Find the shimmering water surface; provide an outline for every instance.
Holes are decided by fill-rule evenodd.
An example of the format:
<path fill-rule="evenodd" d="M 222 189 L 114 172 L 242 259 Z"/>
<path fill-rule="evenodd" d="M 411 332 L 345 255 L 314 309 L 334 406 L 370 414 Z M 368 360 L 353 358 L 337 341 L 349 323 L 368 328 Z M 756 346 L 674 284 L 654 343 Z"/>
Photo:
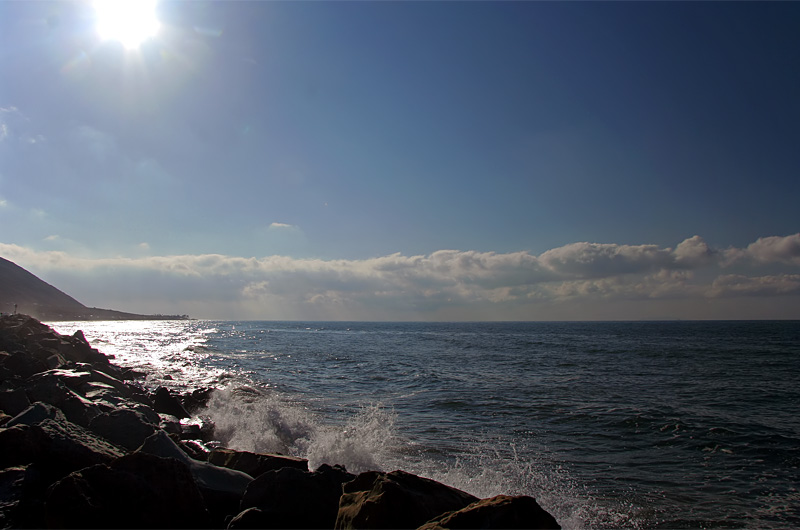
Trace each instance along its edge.
<path fill-rule="evenodd" d="M 220 388 L 207 411 L 227 445 L 240 449 L 291 453 L 308 458 L 313 466 L 326 462 L 345 464 L 350 471 L 400 468 L 436 479 L 483 497 L 503 493 L 532 495 L 567 528 L 783 528 L 800 526 L 800 419 L 800 322 L 469 323 L 431 323 L 157 321 L 52 323 L 62 334 L 82 329 L 95 347 L 116 357 L 116 363 L 150 371 L 146 384 L 176 387 L 213 386 Z"/>

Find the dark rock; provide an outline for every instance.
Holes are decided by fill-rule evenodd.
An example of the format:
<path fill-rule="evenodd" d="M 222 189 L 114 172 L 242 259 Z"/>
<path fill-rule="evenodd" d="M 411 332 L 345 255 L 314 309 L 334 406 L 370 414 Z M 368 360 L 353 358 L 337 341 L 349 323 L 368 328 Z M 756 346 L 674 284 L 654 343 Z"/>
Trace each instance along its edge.
<path fill-rule="evenodd" d="M 58 369 L 52 369 L 42 373 L 32 376 L 29 380 L 30 383 L 34 383 L 41 379 L 50 378 L 54 378 L 59 380 L 67 387 L 74 390 L 78 390 L 82 384 L 91 381 L 92 377 L 91 372 L 71 369 L 67 368 L 62 368 Z"/>
<path fill-rule="evenodd" d="M 193 414 L 202 409 L 206 408 L 209 401 L 214 390 L 213 388 L 201 388 L 194 390 L 190 393 L 179 396 L 180 401 L 186 411 Z"/>
<path fill-rule="evenodd" d="M 306 471 L 308 471 L 308 460 L 300 458 L 273 454 L 260 454 L 243 451 L 237 451 L 229 449 L 214 449 L 208 457 L 208 461 L 216 465 L 245 472 L 255 478 L 265 472 L 278 469 L 285 467 L 290 467 Z"/>
<path fill-rule="evenodd" d="M 0 429 L 0 461 L 0 468 L 4 468 L 21 465 L 26 465 L 42 458 L 46 448 L 47 437 L 39 426 L 33 426 L 22 424 L 11 427 Z"/>
<path fill-rule="evenodd" d="M 219 467 L 208 463 L 195 460 L 190 457 L 162 430 L 157 430 L 154 434 L 147 438 L 137 452 L 143 452 L 159 456 L 175 458 L 187 465 L 201 492 L 208 508 L 212 523 L 217 526 L 223 526 L 223 522 L 227 517 L 232 516 L 239 512 L 239 503 L 248 485 L 252 481 L 252 477 L 242 472 Z"/>
<path fill-rule="evenodd" d="M 423 478 L 403 471 L 395 471 L 388 473 L 371 471 L 359 475 L 354 481 L 344 484 L 335 527 L 339 529 L 364 528 L 416 528 L 428 521 L 446 512 L 459 510 L 478 500 L 472 495 L 432 480 Z"/>
<path fill-rule="evenodd" d="M 332 528 L 336 521 L 342 489 L 342 484 L 356 478 L 343 468 L 323 465 L 314 473 L 290 467 L 267 471 L 251 482 L 241 502 L 241 510 L 253 507 L 259 508 L 264 516 L 269 518 L 271 528 Z"/>
<path fill-rule="evenodd" d="M 211 450 L 204 445 L 202 441 L 198 440 L 178 440 L 177 444 L 187 455 L 196 460 L 201 461 L 208 461 Z"/>
<path fill-rule="evenodd" d="M 61 409 L 69 420 L 82 426 L 87 426 L 92 418 L 104 411 L 98 405 L 80 395 L 67 386 L 64 381 L 63 375 L 60 370 L 52 370 L 47 372 L 36 374 L 26 381 L 25 391 L 31 402 L 41 401 L 55 406 Z"/>
<path fill-rule="evenodd" d="M 117 408 L 127 400 L 116 389 L 104 383 L 92 382 L 88 382 L 80 387 L 80 394 L 97 405 L 103 405 Z"/>
<path fill-rule="evenodd" d="M 204 528 L 208 521 L 208 514 L 201 495 L 186 465 L 172 458 L 163 458 L 142 453 L 137 453 L 120 458 L 109 465 L 96 465 L 74 472 L 57 483 L 50 489 L 46 503 L 46 523 L 52 528 Z"/>
<path fill-rule="evenodd" d="M 44 489 L 41 484 L 40 476 L 35 466 L 28 465 L 3 469 L 0 473 L 0 528 L 44 528 L 44 521 L 42 513 Z"/>
<path fill-rule="evenodd" d="M 61 410 L 49 404 L 40 402 L 36 402 L 18 414 L 6 423 L 5 427 L 12 427 L 19 424 L 30 425 L 36 425 L 47 419 L 53 419 L 66 422 L 66 418 Z"/>
<path fill-rule="evenodd" d="M 117 445 L 133 451 L 142 445 L 147 437 L 153 434 L 157 428 L 142 414 L 132 409 L 116 409 L 109 412 L 101 414 L 94 418 L 89 425 L 90 430 Z"/>
<path fill-rule="evenodd" d="M 13 466 L 34 463 L 39 464 L 48 477 L 60 478 L 71 472 L 91 465 L 107 462 L 123 455 L 125 451 L 75 424 L 57 418 L 44 420 L 36 425 L 19 424 L 12 427 L 0 430 L 0 469 Z"/>
<path fill-rule="evenodd" d="M 131 398 L 134 389 L 117 378 L 110 375 L 103 371 L 92 369 L 91 372 L 91 381 L 108 385 L 112 387 L 122 396 L 126 398 Z"/>
<path fill-rule="evenodd" d="M 153 396 L 154 410 L 159 413 L 168 414 L 179 418 L 189 418 L 190 414 L 185 410 L 183 406 L 177 398 L 171 394 L 169 390 L 164 387 L 158 387 Z"/>
<path fill-rule="evenodd" d="M 24 390 L 20 389 L 14 389 L 0 392 L 0 409 L 12 416 L 15 416 L 30 406 L 30 401 Z"/>
<path fill-rule="evenodd" d="M 419 530 L 472 529 L 561 529 L 557 521 L 530 496 L 514 496 L 500 495 L 495 497 L 478 501 L 460 510 L 444 514 L 423 525 Z"/>
<path fill-rule="evenodd" d="M 174 434 L 180 436 L 182 432 L 182 428 L 181 424 L 180 419 L 174 416 L 167 414 L 159 414 L 159 428 L 160 428 L 169 434 Z"/>
<path fill-rule="evenodd" d="M 44 361 L 35 358 L 20 351 L 16 351 L 3 359 L 3 367 L 6 371 L 15 375 L 20 378 L 25 379 L 37 373 L 46 371 L 48 368 Z"/>

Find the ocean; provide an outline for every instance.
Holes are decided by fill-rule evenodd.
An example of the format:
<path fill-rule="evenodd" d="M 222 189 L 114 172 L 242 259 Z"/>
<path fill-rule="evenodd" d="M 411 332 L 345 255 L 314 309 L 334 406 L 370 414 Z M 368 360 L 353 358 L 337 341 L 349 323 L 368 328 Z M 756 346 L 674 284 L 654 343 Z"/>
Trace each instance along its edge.
<path fill-rule="evenodd" d="M 214 420 L 220 441 L 234 449 L 291 454 L 309 459 L 311 466 L 340 463 L 352 472 L 402 469 L 446 483 L 483 498 L 503 493 L 531 495 L 566 528 L 800 528 L 800 325 L 799 321 L 460 323 L 188 321 L 50 322 L 51 327 L 68 335 L 81 328 L 94 347 L 115 357 L 115 363 L 149 372 L 145 385 L 184 389 L 201 386 L 219 387 L 204 415 Z"/>

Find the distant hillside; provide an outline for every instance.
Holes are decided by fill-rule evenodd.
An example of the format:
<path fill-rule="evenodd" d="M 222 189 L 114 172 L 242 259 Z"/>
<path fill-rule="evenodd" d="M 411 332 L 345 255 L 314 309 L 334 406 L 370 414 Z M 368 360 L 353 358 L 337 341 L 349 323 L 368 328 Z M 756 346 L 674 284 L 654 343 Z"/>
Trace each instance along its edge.
<path fill-rule="evenodd" d="M 65 293 L 45 282 L 13 262 L 0 258 L 0 313 L 13 313 L 16 307 L 17 312 L 27 314 L 41 320 L 128 320 L 189 318 L 184 315 L 142 315 L 111 310 L 87 307 Z"/>

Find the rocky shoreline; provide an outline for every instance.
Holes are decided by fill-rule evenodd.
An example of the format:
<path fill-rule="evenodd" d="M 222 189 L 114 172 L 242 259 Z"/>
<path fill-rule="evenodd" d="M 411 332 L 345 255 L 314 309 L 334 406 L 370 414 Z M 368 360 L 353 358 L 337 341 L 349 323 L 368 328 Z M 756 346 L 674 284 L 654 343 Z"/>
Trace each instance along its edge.
<path fill-rule="evenodd" d="M 144 374 L 114 365 L 110 357 L 91 347 L 80 330 L 71 336 L 58 334 L 46 325 L 27 315 L 4 315 L 0 320 L 0 528 L 423 528 L 427 530 L 450 528 L 560 528 L 556 520 L 530 497 L 501 495 L 484 500 L 443 484 L 399 470 L 390 472 L 370 471 L 354 475 L 341 466 L 325 464 L 311 471 L 306 460 L 278 454 L 258 454 L 222 448 L 215 439 L 213 423 L 187 420 L 204 408 L 214 389 L 199 389 L 179 394 L 165 388 L 147 389 L 140 382 Z"/>

